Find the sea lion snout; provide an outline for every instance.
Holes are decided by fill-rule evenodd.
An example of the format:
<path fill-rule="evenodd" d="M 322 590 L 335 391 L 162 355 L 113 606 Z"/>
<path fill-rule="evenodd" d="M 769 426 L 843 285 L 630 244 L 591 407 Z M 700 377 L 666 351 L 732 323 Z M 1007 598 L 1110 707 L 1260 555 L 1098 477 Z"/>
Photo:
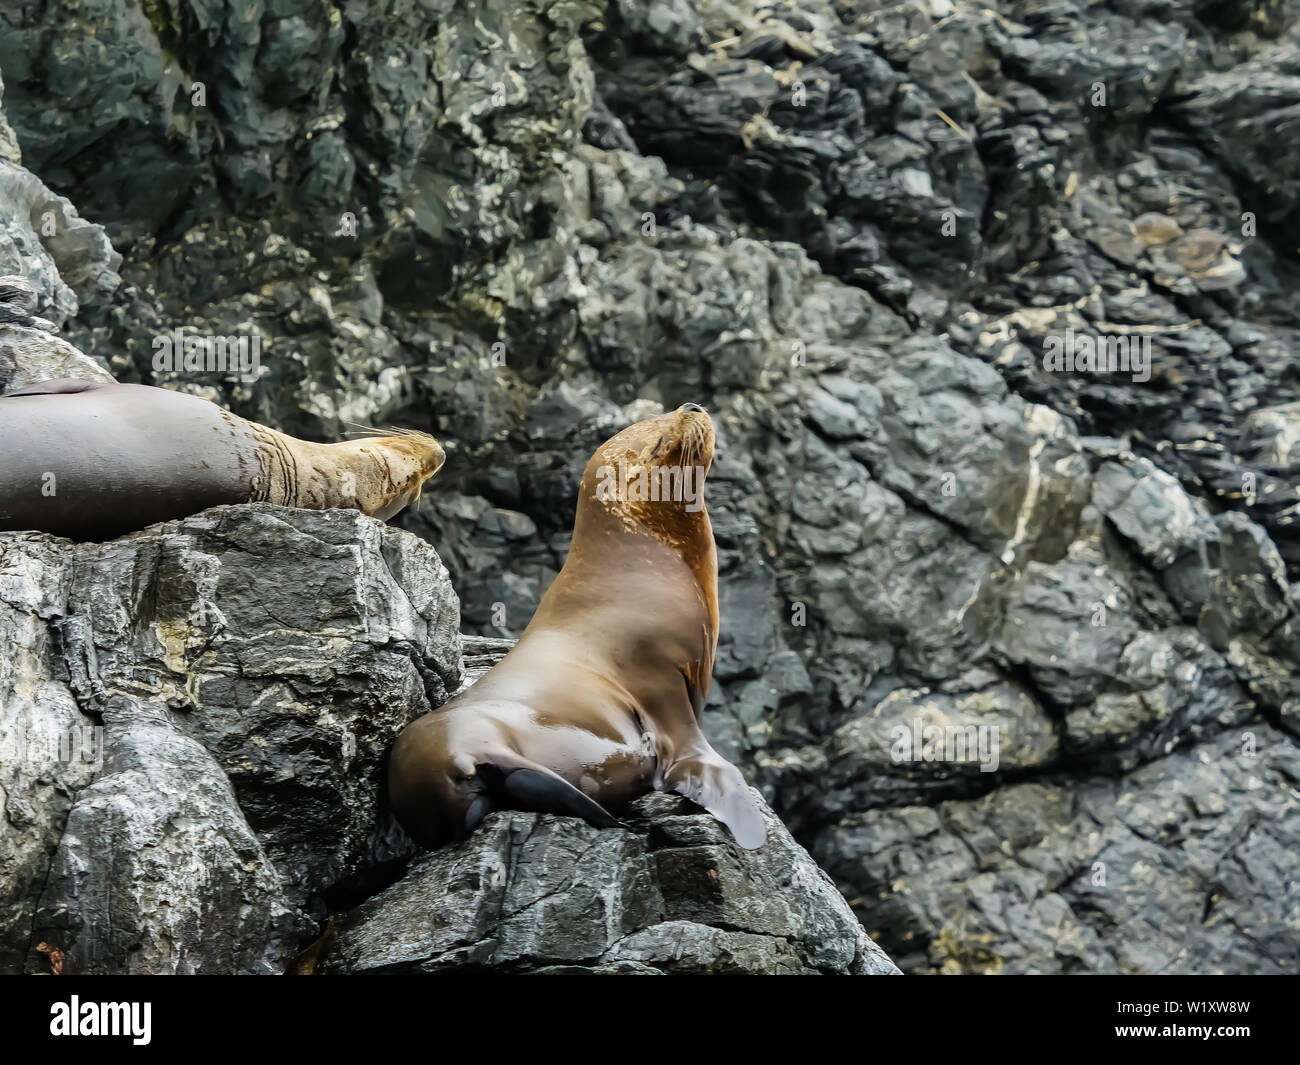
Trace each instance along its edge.
<path fill-rule="evenodd" d="M 445 450 L 433 436 L 419 438 L 420 462 L 419 487 L 422 488 L 423 484 L 440 470 L 444 464 L 446 457 Z"/>
<path fill-rule="evenodd" d="M 360 501 L 360 509 L 374 517 L 387 520 L 419 499 L 425 482 L 435 475 L 445 462 L 445 451 L 436 439 L 427 434 L 414 431 L 405 431 L 391 435 L 367 439 L 361 444 L 382 468 L 384 488 L 373 494 L 374 498 Z"/>
<path fill-rule="evenodd" d="M 437 473 L 445 462 L 446 455 L 445 451 L 436 439 L 429 437 L 427 442 L 429 446 L 425 470 L 426 479 Z"/>
<path fill-rule="evenodd" d="M 671 433 L 679 461 L 683 465 L 697 465 L 707 468 L 711 463 L 714 451 L 715 437 L 712 421 L 706 408 L 693 402 L 683 403 L 674 413 L 674 425 Z"/>
<path fill-rule="evenodd" d="M 435 438 L 428 434 L 412 430 L 407 430 L 393 435 L 378 437 L 378 441 L 399 452 L 403 453 L 413 459 L 416 467 L 415 473 L 421 484 L 437 473 L 445 462 L 445 450 Z"/>
<path fill-rule="evenodd" d="M 711 417 L 700 404 L 689 403 L 635 423 L 614 436 L 595 453 L 584 472 L 582 492 L 622 518 L 645 526 L 649 532 L 668 534 L 664 524 L 678 520 L 681 511 L 693 516 L 703 510 L 703 487 L 714 456 L 715 434 Z"/>

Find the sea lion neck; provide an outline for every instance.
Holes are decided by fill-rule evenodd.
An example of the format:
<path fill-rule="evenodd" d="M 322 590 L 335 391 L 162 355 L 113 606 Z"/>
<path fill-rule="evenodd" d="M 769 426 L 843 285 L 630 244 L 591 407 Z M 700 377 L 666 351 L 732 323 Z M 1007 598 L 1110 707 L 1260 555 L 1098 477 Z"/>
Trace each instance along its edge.
<path fill-rule="evenodd" d="M 706 412 L 691 403 L 681 409 L 635 424 L 609 440 L 598 449 L 586 466 L 579 492 L 573 542 L 583 545 L 586 555 L 618 554 L 627 538 L 648 538 L 668 548 L 689 567 L 706 601 L 714 601 L 717 576 L 716 552 L 703 492 L 713 453 L 713 429 Z M 581 566 L 582 558 L 572 560 Z"/>

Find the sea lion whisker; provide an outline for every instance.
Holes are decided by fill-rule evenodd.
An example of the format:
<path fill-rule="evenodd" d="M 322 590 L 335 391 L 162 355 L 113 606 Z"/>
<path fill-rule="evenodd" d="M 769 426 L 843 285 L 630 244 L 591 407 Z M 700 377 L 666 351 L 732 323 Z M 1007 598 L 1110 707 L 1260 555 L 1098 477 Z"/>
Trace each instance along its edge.
<path fill-rule="evenodd" d="M 704 426 L 693 419 L 687 425 L 683 435 L 682 450 L 683 467 L 697 465 L 703 454 L 707 434 Z"/>

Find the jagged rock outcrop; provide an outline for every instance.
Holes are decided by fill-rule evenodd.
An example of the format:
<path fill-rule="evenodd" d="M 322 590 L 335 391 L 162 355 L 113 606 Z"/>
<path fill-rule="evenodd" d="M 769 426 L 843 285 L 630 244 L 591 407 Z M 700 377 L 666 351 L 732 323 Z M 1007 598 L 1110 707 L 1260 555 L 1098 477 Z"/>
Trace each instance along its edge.
<path fill-rule="evenodd" d="M 410 853 L 412 846 L 382 809 L 383 769 L 391 741 L 410 720 L 440 703 L 459 682 L 458 604 L 445 569 L 430 545 L 355 512 L 290 510 L 261 504 L 218 508 L 105 544 L 81 544 L 37 534 L 4 534 L 0 543 L 0 785 L 5 803 L 0 845 L 0 970 L 42 971 L 49 963 L 34 949 L 43 941 L 63 952 L 65 972 L 280 972 L 325 912 L 324 894 L 350 877 Z"/>
<path fill-rule="evenodd" d="M 768 840 L 758 852 L 740 849 L 716 820 L 679 796 L 655 793 L 634 801 L 625 816 L 631 830 L 595 828 L 576 819 L 512 812 L 491 815 L 469 840 L 419 858 L 401 881 L 354 910 L 326 949 L 320 971 L 327 973 L 442 973 L 490 970 L 509 973 L 732 974 L 887 974 L 899 971 L 866 934 L 832 883 L 764 805 Z"/>
<path fill-rule="evenodd" d="M 1294 854 L 1300 841 L 1300 753 L 1291 739 L 1263 726 L 1222 734 L 1191 750 L 1180 750 L 1123 777 L 1054 775 L 997 788 L 977 800 L 871 809 L 852 814 L 820 831 L 812 847 L 838 882 L 875 901 L 870 930 L 904 969 L 932 968 L 951 973 L 1293 973 L 1297 964 L 1294 924 L 1300 903 Z"/>
<path fill-rule="evenodd" d="M 67 199 L 52 192 L 38 177 L 23 167 L 15 136 L 0 110 L 0 392 L 42 380 L 65 377 L 109 380 L 112 375 L 54 332 L 79 311 L 109 297 L 121 282 L 116 270 L 123 259 L 113 248 L 102 226 L 85 221 Z M 0 79 L 0 106 L 3 102 L 4 84 Z"/>
<path fill-rule="evenodd" d="M 712 409 L 722 441 L 709 492 L 721 560 L 722 639 L 706 728 L 847 892 L 866 927 L 914 971 L 1268 970 L 1300 955 L 1293 881 L 1269 868 L 1297 825 L 1286 752 L 1300 731 L 1300 300 L 1295 132 L 1300 8 L 1294 0 L 1225 5 L 893 3 L 538 3 L 397 0 L 384 12 L 306 2 L 292 14 L 120 3 L 91 31 L 56 7 L 0 10 L 0 64 L 15 143 L 0 129 L 0 171 L 18 160 L 108 230 L 125 258 L 82 287 L 67 338 L 121 377 L 195 390 L 287 431 L 335 438 L 352 422 L 425 427 L 448 445 L 448 462 L 428 498 L 400 524 L 436 546 L 460 592 L 468 632 L 517 636 L 564 556 L 578 475 L 594 444 L 654 406 L 696 400 Z M 151 338 L 179 326 L 208 335 L 254 327 L 264 338 L 263 374 L 255 384 L 153 370 Z M 1048 370 L 1043 344 L 1070 332 L 1150 342 L 1150 376 Z M 897 729 L 997 726 L 997 763 L 895 758 Z M 1146 840 L 1073 847 L 1086 804 L 1115 793 L 1168 829 Z M 1195 772 L 1195 794 L 1170 790 L 1176 772 L 1225 757 L 1251 734 L 1265 753 L 1222 774 Z M 1236 834 L 1247 861 L 1186 859 L 1187 840 Z M 30 242 L 28 175 L 9 213 Z M 70 306 L 46 272 L 41 308 Z M 1097 809 L 1132 821 L 1130 805 L 1106 801 Z"/>
<path fill-rule="evenodd" d="M 100 365 L 51 331 L 53 324 L 34 315 L 38 288 L 23 275 L 2 275 L 0 279 L 0 392 L 7 392 L 42 381 L 63 378 L 83 380 L 111 381 L 112 377 Z"/>
<path fill-rule="evenodd" d="M 53 192 L 40 178 L 23 166 L 15 135 L 5 120 L 0 117 L 0 202 L 5 207 L 0 217 L 0 275 L 16 275 L 32 281 L 32 297 L 22 299 L 22 312 L 39 314 L 38 324 L 48 323 L 57 329 L 81 309 L 107 300 L 121 282 L 116 270 L 123 258 L 114 250 L 103 227 L 84 220 L 68 199 Z M 33 323 L 7 316 L 1 322 Z M 5 84 L 0 80 L 0 104 L 3 104 Z"/>

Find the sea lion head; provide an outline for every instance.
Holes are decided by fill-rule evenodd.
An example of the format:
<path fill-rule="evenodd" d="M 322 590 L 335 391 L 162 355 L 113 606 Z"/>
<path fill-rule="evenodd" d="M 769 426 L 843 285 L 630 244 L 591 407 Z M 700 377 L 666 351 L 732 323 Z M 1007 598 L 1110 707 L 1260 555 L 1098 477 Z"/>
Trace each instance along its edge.
<path fill-rule="evenodd" d="M 637 422 L 617 434 L 598 448 L 584 470 L 579 516 L 586 504 L 618 519 L 626 526 L 638 526 L 668 543 L 678 544 L 696 534 L 701 522 L 708 522 L 702 491 L 714 456 L 715 432 L 707 410 L 696 403 L 686 403 L 675 410 Z"/>
<path fill-rule="evenodd" d="M 282 493 L 283 499 L 273 491 L 268 500 L 317 509 L 336 507 L 358 509 L 370 516 L 385 521 L 419 499 L 423 484 L 442 467 L 446 455 L 435 438 L 419 431 L 389 429 L 360 439 L 320 445 L 305 443 L 271 433 L 288 444 L 296 461 Z M 272 482 L 278 471 L 272 468 Z"/>
<path fill-rule="evenodd" d="M 441 469 L 446 454 L 436 439 L 427 434 L 412 430 L 401 430 L 363 442 L 386 476 L 384 483 L 372 484 L 368 500 L 358 493 L 363 512 L 382 520 L 387 520 L 419 499 L 424 483 Z"/>

